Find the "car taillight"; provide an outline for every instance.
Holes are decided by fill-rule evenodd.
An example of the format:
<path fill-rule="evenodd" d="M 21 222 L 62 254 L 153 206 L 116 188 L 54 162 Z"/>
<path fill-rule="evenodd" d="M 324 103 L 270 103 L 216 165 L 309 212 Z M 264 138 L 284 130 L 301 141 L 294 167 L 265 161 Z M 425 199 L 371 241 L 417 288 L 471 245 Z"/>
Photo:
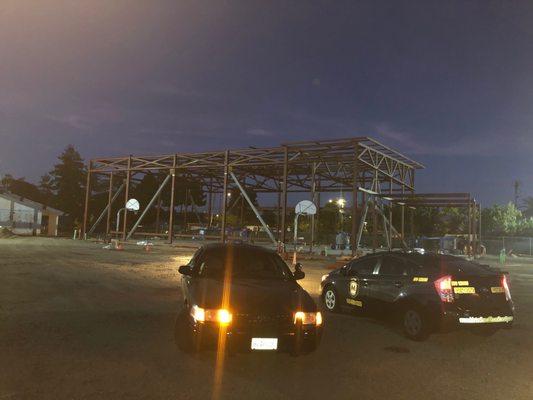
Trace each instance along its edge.
<path fill-rule="evenodd" d="M 450 303 L 454 301 L 453 289 L 451 284 L 452 278 L 451 276 L 445 276 L 436 280 L 434 283 L 436 290 L 442 302 L 446 302 Z"/>
<path fill-rule="evenodd" d="M 503 275 L 502 278 L 502 286 L 504 289 L 506 300 L 509 301 L 511 300 L 511 294 L 510 292 L 508 279 L 506 275 Z"/>

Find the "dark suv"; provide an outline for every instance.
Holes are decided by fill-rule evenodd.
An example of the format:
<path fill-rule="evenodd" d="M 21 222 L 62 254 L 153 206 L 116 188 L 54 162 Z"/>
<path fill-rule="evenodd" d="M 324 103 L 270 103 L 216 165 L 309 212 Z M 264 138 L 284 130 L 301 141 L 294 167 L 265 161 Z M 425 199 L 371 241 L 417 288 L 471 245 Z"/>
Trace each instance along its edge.
<path fill-rule="evenodd" d="M 215 345 L 219 347 L 227 346 L 231 349 L 288 351 L 295 354 L 313 351 L 319 343 L 322 329 L 322 316 L 309 294 L 296 282 L 305 276 L 299 263 L 293 273 L 276 252 L 261 247 L 242 244 L 210 244 L 199 249 L 188 264 L 179 268 L 179 272 L 183 274 L 182 285 L 185 301 L 185 329 L 187 334 L 189 350 L 198 350 L 204 346 Z"/>
<path fill-rule="evenodd" d="M 343 309 L 355 309 L 401 317 L 404 333 L 410 338 L 416 340 L 423 340 L 434 330 L 450 325 L 489 326 L 491 331 L 504 326 L 511 326 L 514 316 L 514 309 L 509 288 L 508 275 L 496 269 L 457 257 L 445 255 L 398 253 L 390 252 L 369 255 L 353 260 L 343 267 L 323 276 L 321 284 L 322 299 L 326 308 L 330 311 L 337 311 Z"/>

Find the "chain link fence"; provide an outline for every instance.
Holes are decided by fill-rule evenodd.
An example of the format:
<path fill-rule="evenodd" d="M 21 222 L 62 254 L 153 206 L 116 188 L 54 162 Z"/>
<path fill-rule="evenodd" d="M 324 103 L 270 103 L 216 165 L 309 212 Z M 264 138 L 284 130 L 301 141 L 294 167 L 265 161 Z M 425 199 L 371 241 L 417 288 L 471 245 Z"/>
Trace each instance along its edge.
<path fill-rule="evenodd" d="M 533 237 L 514 237 L 503 236 L 499 237 L 486 237 L 482 238 L 482 244 L 486 246 L 487 253 L 489 254 L 498 255 L 503 248 L 505 248 L 506 252 L 509 253 L 511 252 L 515 254 L 526 255 L 533 256 Z"/>

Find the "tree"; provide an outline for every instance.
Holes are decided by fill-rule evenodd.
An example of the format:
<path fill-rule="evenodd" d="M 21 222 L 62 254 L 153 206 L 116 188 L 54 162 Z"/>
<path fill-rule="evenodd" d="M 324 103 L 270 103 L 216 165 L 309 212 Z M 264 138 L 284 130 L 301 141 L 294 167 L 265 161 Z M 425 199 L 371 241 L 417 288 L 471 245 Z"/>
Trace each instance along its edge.
<path fill-rule="evenodd" d="M 68 214 L 75 226 L 81 224 L 84 208 L 84 203 L 86 179 L 87 172 L 82 159 L 79 153 L 72 145 L 68 145 L 58 158 L 60 162 L 54 166 L 53 170 L 49 172 L 50 178 L 48 183 L 56 195 L 54 206 Z"/>
<path fill-rule="evenodd" d="M 42 195 L 38 187 L 31 183 L 26 181 L 24 177 L 18 178 L 14 178 L 11 174 L 7 174 L 2 178 L 1 185 L 5 190 L 22 197 L 38 202 L 42 202 L 43 200 Z"/>
<path fill-rule="evenodd" d="M 519 233 L 523 220 L 522 214 L 511 201 L 506 206 L 496 205 L 482 210 L 482 228 L 486 234 L 500 235 L 507 234 L 514 234 Z"/>
<path fill-rule="evenodd" d="M 525 198 L 524 198 L 522 202 L 523 206 L 523 215 L 528 218 L 529 218 L 533 217 L 533 196 L 529 196 Z"/>
<path fill-rule="evenodd" d="M 52 177 L 48 174 L 44 174 L 46 175 L 41 176 L 40 181 L 38 186 L 41 196 L 43 204 L 48 205 L 55 203 L 55 199 L 52 181 Z"/>

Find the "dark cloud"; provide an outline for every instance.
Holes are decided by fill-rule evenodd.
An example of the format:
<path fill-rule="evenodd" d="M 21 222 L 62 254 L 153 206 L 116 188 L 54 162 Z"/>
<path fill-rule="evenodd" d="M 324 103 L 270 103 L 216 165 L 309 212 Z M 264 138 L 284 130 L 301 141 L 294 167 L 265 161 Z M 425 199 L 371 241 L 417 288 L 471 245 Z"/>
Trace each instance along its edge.
<path fill-rule="evenodd" d="M 61 1 L 3 0 L 0 5 L 0 172 L 36 178 L 51 167 L 57 155 L 70 142 L 87 158 L 108 155 L 202 150 L 249 146 L 270 146 L 284 141 L 362 135 L 373 136 L 426 164 L 427 168 L 416 177 L 420 191 L 471 191 L 485 202 L 504 202 L 512 197 L 512 179 L 522 179 L 524 193 L 533 194 L 530 155 L 533 149 L 533 74 L 533 4 L 529 2 L 408 2 L 344 1 L 334 2 L 173 1 L 99 0 Z"/>

